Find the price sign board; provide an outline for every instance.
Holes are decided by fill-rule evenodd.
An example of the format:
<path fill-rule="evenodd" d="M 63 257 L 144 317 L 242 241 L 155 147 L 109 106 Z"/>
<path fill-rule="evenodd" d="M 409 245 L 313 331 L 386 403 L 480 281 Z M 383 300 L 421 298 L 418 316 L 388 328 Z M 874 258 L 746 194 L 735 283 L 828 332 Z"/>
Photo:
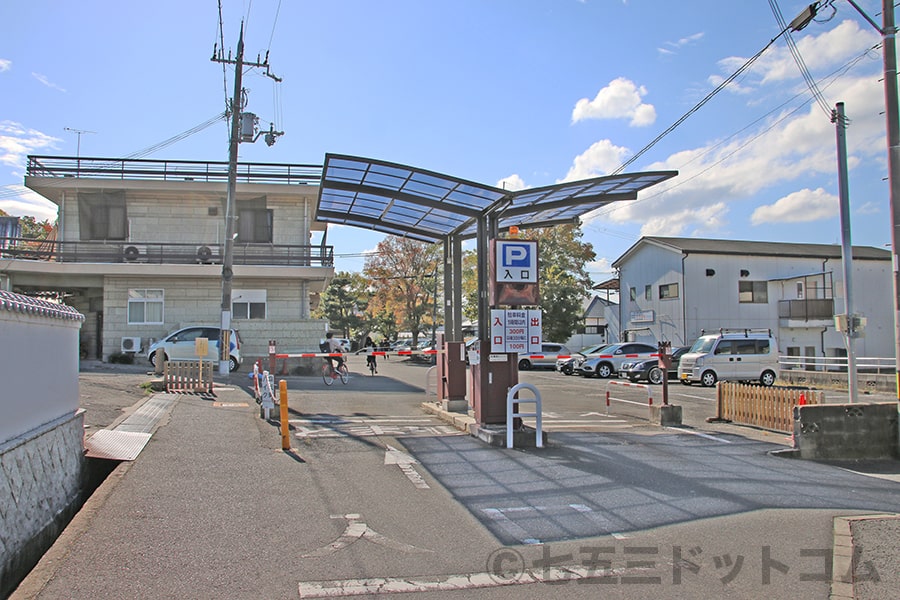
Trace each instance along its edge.
<path fill-rule="evenodd" d="M 542 336 L 541 330 L 542 319 L 540 310 L 509 310 L 491 309 L 491 352 L 502 353 L 540 353 Z"/>

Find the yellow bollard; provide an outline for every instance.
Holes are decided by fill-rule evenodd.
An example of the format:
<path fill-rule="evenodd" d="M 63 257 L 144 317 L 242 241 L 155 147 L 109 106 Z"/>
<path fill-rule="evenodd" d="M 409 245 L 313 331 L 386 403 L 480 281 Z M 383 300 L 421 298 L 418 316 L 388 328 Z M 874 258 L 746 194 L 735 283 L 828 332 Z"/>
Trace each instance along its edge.
<path fill-rule="evenodd" d="M 290 449 L 290 443 L 288 417 L 288 405 L 287 382 L 282 379 L 279 383 L 280 411 L 280 421 L 282 441 L 282 449 L 286 451 Z"/>

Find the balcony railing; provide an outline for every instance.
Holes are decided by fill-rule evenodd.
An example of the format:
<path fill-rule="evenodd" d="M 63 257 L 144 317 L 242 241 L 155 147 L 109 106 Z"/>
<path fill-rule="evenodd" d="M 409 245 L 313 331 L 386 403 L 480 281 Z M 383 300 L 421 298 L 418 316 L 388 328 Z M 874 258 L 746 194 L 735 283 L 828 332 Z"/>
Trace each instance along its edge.
<path fill-rule="evenodd" d="M 780 319 L 798 320 L 803 321 L 818 320 L 830 320 L 834 318 L 834 304 L 833 299 L 801 299 L 797 300 L 783 300 L 778 302 L 778 311 Z"/>
<path fill-rule="evenodd" d="M 221 264 L 223 253 L 222 244 L 129 242 L 121 241 L 90 241 L 68 242 L 0 237 L 0 257 L 11 259 L 76 263 L 186 264 Z M 332 267 L 334 263 L 333 245 L 294 245 L 235 243 L 233 247 L 233 265 L 286 266 L 313 266 Z"/>
<path fill-rule="evenodd" d="M 73 157 L 29 155 L 26 176 L 31 177 L 67 177 L 101 179 L 221 182 L 228 182 L 228 161 L 200 161 Z M 323 166 L 302 164 L 258 163 L 238 163 L 236 170 L 237 181 L 241 183 L 319 185 Z"/>

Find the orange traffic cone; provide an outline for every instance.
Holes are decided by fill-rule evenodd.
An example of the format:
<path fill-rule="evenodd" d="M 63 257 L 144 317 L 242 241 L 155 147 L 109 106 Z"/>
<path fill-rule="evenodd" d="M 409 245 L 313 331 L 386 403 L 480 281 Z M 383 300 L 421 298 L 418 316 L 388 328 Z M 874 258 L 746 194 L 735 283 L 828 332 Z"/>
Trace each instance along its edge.
<path fill-rule="evenodd" d="M 806 405 L 806 402 L 805 393 L 801 392 L 799 396 L 799 403 L 797 403 L 801 406 Z"/>

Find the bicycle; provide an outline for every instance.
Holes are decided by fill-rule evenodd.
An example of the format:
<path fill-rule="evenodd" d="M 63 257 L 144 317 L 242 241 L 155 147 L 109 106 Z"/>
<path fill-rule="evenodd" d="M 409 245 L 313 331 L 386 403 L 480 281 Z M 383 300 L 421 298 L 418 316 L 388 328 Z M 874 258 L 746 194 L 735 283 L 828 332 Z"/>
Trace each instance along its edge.
<path fill-rule="evenodd" d="M 349 379 L 349 371 L 345 361 L 336 370 L 329 359 L 325 359 L 322 369 L 322 375 L 325 385 L 331 386 L 338 377 L 344 385 L 348 384 Z"/>
<path fill-rule="evenodd" d="M 377 374 L 376 364 L 373 356 L 370 357 L 367 357 L 367 366 L 370 371 L 370 375 L 373 376 L 376 372 Z"/>

